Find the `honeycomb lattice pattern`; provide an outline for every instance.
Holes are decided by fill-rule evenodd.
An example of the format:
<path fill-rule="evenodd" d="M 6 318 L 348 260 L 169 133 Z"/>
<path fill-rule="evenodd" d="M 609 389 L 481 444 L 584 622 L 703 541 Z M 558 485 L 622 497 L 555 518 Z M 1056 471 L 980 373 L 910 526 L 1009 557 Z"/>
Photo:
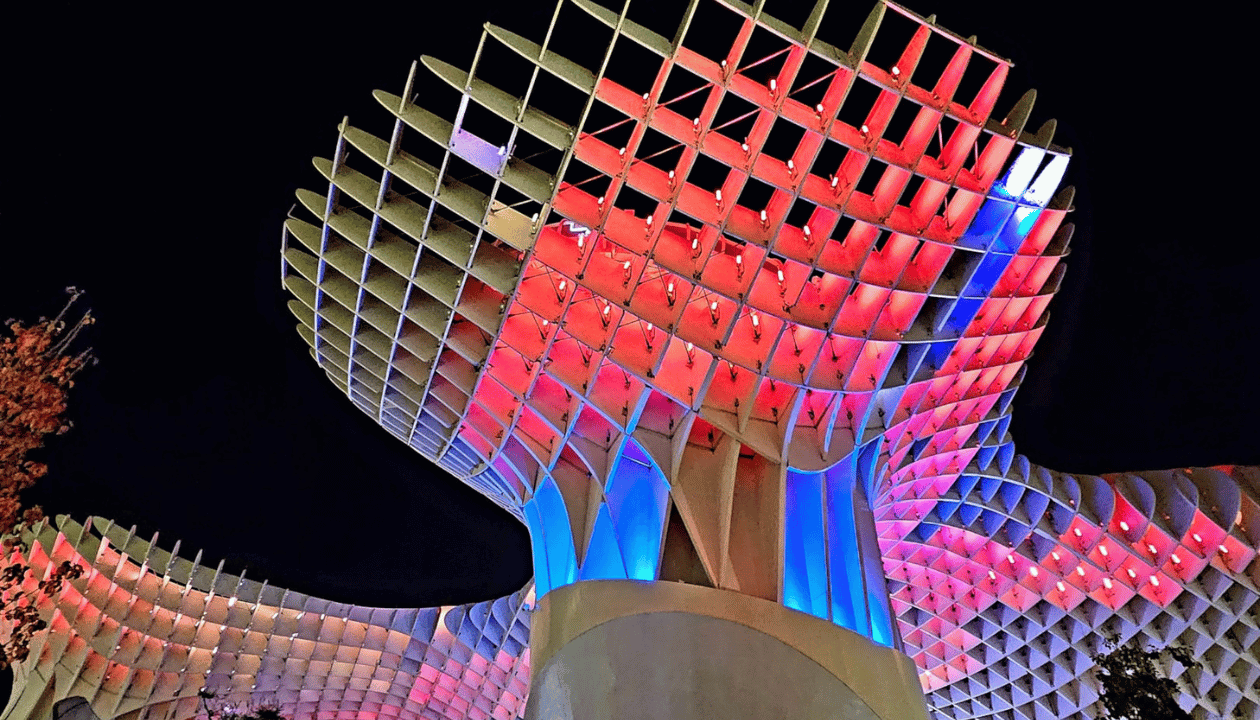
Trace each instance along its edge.
<path fill-rule="evenodd" d="M 939 719 L 1094 717 L 1101 713 L 1092 659 L 1109 636 L 1157 648 L 1180 643 L 1204 663 L 1200 669 L 1165 668 L 1182 683 L 1182 707 L 1193 708 L 1195 718 L 1257 718 L 1260 671 L 1260 562 L 1256 561 L 1257 527 L 1260 522 L 1260 472 L 1255 468 L 1218 468 L 1094 477 L 1053 473 L 1018 460 L 1017 466 L 999 477 L 997 470 L 974 483 L 974 494 L 956 491 L 927 514 L 932 526 L 907 539 L 883 541 L 885 568 L 907 651 L 924 671 L 921 680 Z M 984 510 L 970 515 L 941 506 L 970 501 Z M 1007 535 L 1013 522 L 1028 530 L 1016 543 Z"/>
<path fill-rule="evenodd" d="M 1096 478 L 1049 472 L 1016 455 L 1008 432 L 1010 403 L 1061 276 L 1072 190 L 1058 190 L 1069 153 L 1051 144 L 1053 122 L 1025 133 L 1033 96 L 1025 94 L 1001 120 L 993 113 L 1011 64 L 895 4 L 879 2 L 847 51 L 817 37 L 834 8 L 821 1 L 800 29 L 738 2 L 692 2 L 673 40 L 586 0 L 560 4 L 543 46 L 489 25 L 470 73 L 427 56 L 420 62 L 444 83 L 422 88 L 413 69 L 402 95 L 375 94 L 396 119 L 387 140 L 344 122 L 333 157 L 315 164 L 329 182 L 327 193 L 299 191 L 299 200 L 320 222 L 287 221 L 283 273 L 301 333 L 331 380 L 384 428 L 523 519 L 543 491 L 557 494 L 568 534 L 555 562 L 585 569 L 618 460 L 640 447 L 669 489 L 656 521 L 693 554 L 702 582 L 784 602 L 784 517 L 777 502 L 788 476 L 872 458 L 863 478 L 903 647 L 919 664 L 930 704 L 942 718 L 1064 718 L 1097 713 L 1091 657 L 1106 634 L 1184 643 L 1205 659 L 1203 669 L 1179 674 L 1197 717 L 1256 717 L 1258 504 L 1255 470 L 1224 468 Z M 315 624 L 280 592 L 219 590 L 220 577 L 168 581 L 76 530 L 58 541 L 44 530 L 34 555 L 77 552 L 98 567 L 79 600 L 19 684 L 21 703 L 82 692 L 105 717 L 137 711 L 183 720 L 202 681 L 275 680 L 275 686 L 231 687 L 237 697 L 276 696 L 295 717 L 511 717 L 520 712 L 528 664 L 520 597 L 444 611 L 389 611 L 339 606 Z M 587 20 L 582 42 L 610 41 L 595 72 L 568 60 L 555 29 L 569 15 Z M 518 94 L 492 85 L 495 49 L 526 63 L 532 72 Z M 220 613 L 197 626 L 180 599 L 155 603 L 141 586 L 156 582 L 185 598 L 216 588 L 197 611 Z M 170 630 L 133 617 L 129 597 L 180 613 Z M 446 85 L 460 97 L 452 122 L 419 106 Z M 234 591 L 269 611 L 237 619 L 219 608 Z M 731 476 L 756 480 L 757 502 L 734 503 Z M 178 638 L 187 660 L 157 667 L 147 664 Z M 138 629 L 112 655 L 102 643 L 117 624 Z M 884 38 L 899 44 L 890 62 L 868 60 Z M 659 71 L 640 87 L 621 59 Z M 728 25 L 732 41 L 715 53 L 706 39 Z M 943 45 L 941 68 L 923 60 Z"/>
<path fill-rule="evenodd" d="M 58 598 L 41 609 L 52 629 L 33 642 L 31 659 L 15 668 L 15 689 L 6 718 L 45 718 L 56 701 L 77 696 L 85 697 L 98 717 L 137 720 L 186 720 L 200 713 L 198 691 L 205 687 L 230 704 L 274 703 L 293 718 L 404 718 L 504 720 L 521 717 L 528 688 L 528 588 L 508 597 L 470 605 L 423 609 L 370 608 L 325 601 L 224 573 L 220 562 L 217 569 L 178 556 L 179 542 L 170 553 L 105 520 L 91 518 L 83 526 L 62 517 L 59 532 L 44 522 L 26 535 L 30 562 L 38 578 L 52 565 L 68 560 L 90 569 Z"/>
<path fill-rule="evenodd" d="M 1033 106 L 1029 93 L 1000 121 L 992 114 L 1010 64 L 900 7 L 878 4 L 848 52 L 795 29 L 746 8 L 703 6 L 739 24 L 718 58 L 689 47 L 696 3 L 673 41 L 584 0 L 556 9 L 578 15 L 612 38 L 598 74 L 505 30 L 489 26 L 484 40 L 538 67 L 520 100 L 472 74 L 428 57 L 421 63 L 461 94 L 454 123 L 418 106 L 414 72 L 402 97 L 376 93 L 396 119 L 388 140 L 343 123 L 333 158 L 314 163 L 330 182 L 328 194 L 298 193 L 323 226 L 292 219 L 286 224 L 285 279 L 313 355 L 354 402 L 399 437 L 531 524 L 531 535 L 556 540 L 537 553 L 540 592 L 588 574 L 593 545 L 607 536 L 621 577 L 658 578 L 656 567 L 636 576 L 630 556 L 657 559 L 659 552 L 629 546 L 627 527 L 604 532 L 596 518 L 625 516 L 612 498 L 620 459 L 640 447 L 665 480 L 665 505 L 644 520 L 653 536 L 677 513 L 683 555 L 694 555 L 707 584 L 781 602 L 784 516 L 776 499 L 789 472 L 820 472 L 873 455 L 882 469 L 912 465 L 909 454 L 950 459 L 936 474 L 944 481 L 974 458 L 1011 457 L 1006 414 L 1024 360 L 1040 334 L 1071 228 L 1061 226 L 1073 191 L 1056 192 L 1069 157 L 1051 144 L 1052 122 L 1033 135 L 1022 131 Z M 618 48 L 658 55 L 656 78 L 633 90 L 606 75 Z M 888 69 L 866 61 L 887 15 L 913 29 Z M 540 73 L 578 92 L 562 120 L 537 109 L 532 98 Z M 558 157 L 551 171 L 523 157 L 523 147 L 549 147 Z M 489 142 L 472 131 L 478 116 L 498 122 L 504 134 Z M 940 69 L 920 66 L 931 43 L 940 43 L 950 59 Z M 958 91 L 969 71 L 985 79 L 972 98 Z M 872 496 L 880 479 L 867 471 L 858 481 Z M 550 501 L 553 513 L 529 508 Z"/>
<path fill-rule="evenodd" d="M 1052 475 L 1067 507 L 1081 507 L 1038 524 L 1047 536 L 1056 526 L 1073 540 L 1051 546 L 1040 565 L 1017 553 L 1016 563 L 976 553 L 986 542 L 972 534 L 968 543 L 944 541 L 946 537 L 969 538 L 962 527 L 943 528 L 932 541 L 902 545 L 884 559 L 907 650 L 923 668 L 930 703 L 939 718 L 1063 718 L 1098 715 L 1098 685 L 1089 670 L 1105 636 L 1159 647 L 1179 642 L 1203 661 L 1200 669 L 1170 668 L 1196 718 L 1257 718 L 1256 684 L 1260 676 L 1260 609 L 1253 537 L 1249 551 L 1239 535 L 1260 522 L 1256 468 L 1222 468 L 1115 477 L 1116 492 L 1101 477 Z M 231 702 L 279 702 L 294 718 L 518 718 L 528 686 L 528 590 L 475 605 L 415 610 L 367 608 L 324 601 L 244 579 L 178 556 L 119 527 L 95 518 L 82 525 L 60 518 L 60 533 L 44 524 L 26 535 L 37 578 L 52 564 L 69 559 L 92 569 L 56 602 L 41 608 L 54 631 L 35 643 L 31 660 L 18 666 L 9 717 L 37 717 L 57 700 L 82 695 L 101 717 L 186 719 L 197 713 L 196 691 L 207 686 Z M 958 596 L 945 608 L 927 592 L 909 593 L 908 575 L 917 575 Z M 1050 575 L 1043 588 L 1028 587 L 1032 566 Z M 1239 522 L 1228 529 L 1212 517 L 1232 511 Z M 928 573 L 952 565 L 949 581 Z M 1145 566 L 1147 575 L 1129 577 L 1127 570 Z M 1136 520 L 1144 501 L 1151 520 Z"/>
<path fill-rule="evenodd" d="M 1177 638 L 1195 648 L 1221 633 L 1196 634 L 1196 617 L 1224 612 L 1211 625 L 1238 638 L 1228 662 L 1194 673 L 1201 714 L 1254 716 L 1254 585 L 1243 575 L 1257 544 L 1232 517 L 1190 513 L 1237 546 L 1216 560 L 1185 525 L 1141 521 L 1155 511 L 1154 497 L 1198 509 L 1199 488 L 1226 481 L 1119 477 L 1114 492 L 1105 480 L 1051 474 L 1016 456 L 1008 432 L 1010 402 L 1056 286 L 1071 227 L 1059 228 L 1072 192 L 1051 199 L 1067 158 L 1049 143 L 1052 123 L 1033 136 L 1020 131 L 1032 107 L 1028 96 L 1001 122 L 989 118 L 1009 65 L 922 20 L 895 66 L 879 68 L 863 59 L 875 40 L 876 17 L 846 54 L 817 39 L 818 14 L 799 32 L 755 9 L 726 3 L 747 18 L 727 58 L 710 58 L 689 50 L 686 22 L 676 43 L 589 3 L 575 3 L 625 39 L 665 59 L 652 86 L 629 89 L 497 27 L 487 34 L 588 97 L 572 125 L 555 119 L 470 75 L 430 58 L 423 63 L 474 101 L 512 121 L 512 139 L 503 146 L 501 176 L 539 177 L 532 199 L 547 197 L 562 223 L 531 223 L 530 241 L 519 241 L 524 268 L 495 337 L 486 339 L 493 382 L 469 383 L 447 426 L 484 460 L 483 475 L 514 484 L 505 506 L 527 499 L 541 476 L 574 467 L 601 480 L 625 433 L 649 446 L 653 431 L 684 451 L 659 457 L 680 507 L 688 446 L 719 448 L 724 434 L 797 468 L 825 466 L 874 438 L 886 442 L 884 473 L 873 500 L 893 605 L 909 652 L 920 664 L 933 707 L 955 717 L 1065 717 L 1093 706 L 1092 682 L 1078 682 L 1105 631 L 1127 638 L 1142 628 L 1160 645 Z M 554 176 L 513 156 L 515 138 L 522 131 L 567 152 Z M 929 39 L 956 41 L 958 51 L 942 73 L 916 85 L 916 65 Z M 995 63 L 982 91 L 966 106 L 951 96 L 973 53 Z M 444 128 L 450 153 L 474 163 L 475 137 Z M 783 41 L 779 55 L 744 57 L 755 36 L 765 32 Z M 580 132 L 601 102 L 625 118 L 597 130 Z M 913 109 L 915 119 L 902 137 L 886 132 L 899 107 Z M 783 127 L 800 141 L 777 157 L 766 148 Z M 875 103 L 852 113 L 855 86 L 877 87 Z M 779 70 L 769 82 L 753 81 L 749 69 L 769 61 Z M 728 169 L 717 179 L 692 174 L 708 160 Z M 744 200 L 758 183 L 769 189 L 761 206 Z M 405 120 L 409 102 L 379 96 Z M 823 74 L 804 69 L 819 58 L 832 63 Z M 584 175 L 566 174 L 571 152 Z M 690 527 L 702 556 L 706 538 Z M 801 102 L 813 87 L 820 103 Z"/>
<path fill-rule="evenodd" d="M 672 483 L 688 449 L 716 450 L 725 439 L 796 470 L 823 470 L 885 433 L 903 451 L 938 407 L 934 387 L 954 382 L 960 424 L 972 429 L 1011 388 L 1041 329 L 1070 231 L 1060 228 L 1072 191 L 1051 198 L 1066 166 L 1066 151 L 1050 146 L 1053 122 L 1034 135 L 1022 131 L 1033 103 L 1027 95 L 1003 121 L 990 117 L 1010 64 L 894 6 L 879 4 L 849 52 L 762 15 L 747 17 L 724 58 L 712 59 L 689 49 L 687 20 L 676 43 L 585 0 L 574 6 L 614 30 L 621 45 L 657 53 L 662 67 L 651 87 L 631 89 L 493 25 L 486 36 L 579 92 L 570 124 L 532 106 L 533 81 L 520 100 L 467 72 L 427 56 L 421 63 L 463 95 L 455 123 L 419 107 L 414 72 L 402 97 L 375 93 L 397 119 L 387 140 L 345 124 L 333 158 L 315 163 L 330 182 L 328 194 L 298 193 L 322 227 L 294 219 L 286 223 L 285 282 L 312 353 L 337 385 L 387 429 L 518 515 L 544 475 L 604 478 L 629 438 L 644 444 Z M 891 71 L 864 61 L 887 6 L 910 18 L 917 29 Z M 921 86 L 910 81 L 930 40 L 955 48 L 947 66 Z M 505 136 L 488 142 L 464 128 L 478 112 L 501 121 Z M 551 147 L 560 158 L 546 170 L 517 155 L 518 147 Z M 977 69 L 988 78 L 967 105 L 955 93 L 966 72 Z M 764 58 L 745 55 L 767 43 L 780 48 Z M 615 121 L 597 131 L 584 129 L 598 115 Z M 778 66 L 769 85 L 749 76 Z"/>

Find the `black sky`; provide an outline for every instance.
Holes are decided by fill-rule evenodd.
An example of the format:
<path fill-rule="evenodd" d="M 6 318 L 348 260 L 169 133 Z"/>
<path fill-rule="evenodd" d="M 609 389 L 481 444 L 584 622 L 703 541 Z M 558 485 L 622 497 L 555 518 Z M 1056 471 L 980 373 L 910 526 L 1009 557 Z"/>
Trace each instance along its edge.
<path fill-rule="evenodd" d="M 473 492 L 439 472 L 360 413 L 324 379 L 294 331 L 279 277 L 280 227 L 297 187 L 323 188 L 309 157 L 330 154 L 342 115 L 375 129 L 388 121 L 369 93 L 378 88 L 400 93 L 410 61 L 426 53 L 466 68 L 485 20 L 538 39 L 552 11 L 548 1 L 480 3 L 228 4 L 131 8 L 118 4 L 32 3 L 10 14 L 2 118 L 6 150 L 0 190 L 0 319 L 56 312 L 66 285 L 84 286 L 98 323 L 90 335 L 101 365 L 84 374 L 71 400 L 75 431 L 50 445 L 51 473 L 31 495 L 51 512 L 103 515 L 197 549 L 255 578 L 333 599 L 383 605 L 426 605 L 482 599 L 513 591 L 528 579 L 528 539 L 523 527 Z M 1021 452 L 1051 468 L 1093 473 L 1220 463 L 1260 463 L 1260 385 L 1255 366 L 1260 251 L 1250 213 L 1255 178 L 1234 169 L 1253 153 L 1230 105 L 1246 68 L 1228 23 L 1216 17 L 1094 10 L 1096 3 L 985 3 L 922 0 L 910 6 L 1017 62 L 998 110 L 1005 111 L 1027 86 L 1040 91 L 1032 125 L 1057 117 L 1060 143 L 1075 150 L 1067 181 L 1078 188 L 1069 272 L 1016 404 L 1013 432 Z M 674 1 L 636 2 L 631 15 L 668 13 Z M 870 4 L 835 1 L 833 11 L 864 15 Z"/>

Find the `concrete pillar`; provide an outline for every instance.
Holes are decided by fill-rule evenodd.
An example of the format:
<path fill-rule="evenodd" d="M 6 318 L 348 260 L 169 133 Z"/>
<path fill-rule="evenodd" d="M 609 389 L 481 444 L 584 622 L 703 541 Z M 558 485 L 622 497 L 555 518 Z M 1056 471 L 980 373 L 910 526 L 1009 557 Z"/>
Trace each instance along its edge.
<path fill-rule="evenodd" d="M 766 601 L 733 592 L 679 583 L 607 580 L 580 582 L 554 589 L 540 600 L 532 619 L 531 662 L 533 670 L 527 720 L 637 720 L 641 718 L 773 720 L 792 718 L 851 720 L 927 720 L 926 707 L 915 666 L 908 657 L 824 620 Z"/>

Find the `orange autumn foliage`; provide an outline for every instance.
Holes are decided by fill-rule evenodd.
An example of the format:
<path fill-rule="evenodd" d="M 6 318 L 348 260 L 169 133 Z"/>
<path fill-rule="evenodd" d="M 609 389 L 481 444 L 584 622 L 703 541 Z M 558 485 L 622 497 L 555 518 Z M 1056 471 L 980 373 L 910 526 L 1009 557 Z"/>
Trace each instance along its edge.
<path fill-rule="evenodd" d="M 64 433 L 71 427 L 64 417 L 67 392 L 74 384 L 74 376 L 93 360 L 89 350 L 71 354 L 68 348 L 79 332 L 94 321 L 89 312 L 68 327 L 64 316 L 81 293 L 70 287 L 71 299 L 55 319 L 43 319 L 29 326 L 13 321 L 6 323 L 7 332 L 0 336 L 0 536 L 4 536 L 0 568 L 0 666 L 27 658 L 33 635 L 47 627 L 37 608 L 43 599 L 56 595 L 67 580 L 81 576 L 83 569 L 64 561 L 42 578 L 35 578 L 23 556 L 26 549 L 18 539 L 22 530 L 43 518 L 40 507 L 23 508 L 20 495 L 48 472 L 47 464 L 28 458 L 28 454 L 43 447 L 46 436 Z"/>

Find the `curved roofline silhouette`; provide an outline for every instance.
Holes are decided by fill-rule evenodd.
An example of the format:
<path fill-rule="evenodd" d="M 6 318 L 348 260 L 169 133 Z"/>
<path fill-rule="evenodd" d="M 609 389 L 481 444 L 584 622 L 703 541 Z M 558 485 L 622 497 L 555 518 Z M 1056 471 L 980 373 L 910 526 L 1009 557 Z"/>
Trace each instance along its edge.
<path fill-rule="evenodd" d="M 1054 121 L 1028 132 L 1035 92 L 996 112 L 1010 62 L 894 3 L 878 2 L 849 46 L 817 35 L 830 8 L 824 0 L 800 29 L 772 17 L 773 5 L 696 0 L 672 38 L 588 0 L 560 4 L 542 45 L 488 24 L 470 71 L 424 56 L 399 94 L 375 93 L 396 120 L 387 138 L 342 122 L 332 157 L 314 161 L 328 189 L 297 194 L 317 222 L 285 222 L 283 276 L 300 333 L 334 385 L 387 430 L 528 524 L 535 549 L 535 585 L 505 599 L 449 609 L 391 610 L 334 605 L 182 562 L 117 528 L 37 527 L 30 561 L 73 559 L 95 569 L 48 610 L 55 629 L 23 667 L 6 717 L 22 717 L 64 696 L 84 695 L 100 717 L 187 718 L 202 686 L 242 699 L 271 696 L 299 717 L 519 717 L 528 687 L 527 606 L 553 589 L 593 579 L 676 580 L 744 594 L 819 617 L 911 656 L 937 716 L 1063 718 L 1094 711 L 1098 687 L 1087 672 L 1104 636 L 1188 645 L 1207 662 L 1180 674 L 1187 704 L 1212 717 L 1260 714 L 1256 575 L 1260 509 L 1257 469 L 1226 467 L 1094 476 L 1050 472 L 1017 454 L 1008 432 L 1010 405 L 1064 269 L 1073 189 L 1060 187 L 1071 153 L 1053 144 Z M 603 29 L 608 45 L 597 68 L 569 61 L 554 28 L 562 11 Z M 527 62 L 527 85 L 499 89 L 483 52 L 488 44 Z M 421 106 L 445 84 L 460 97 L 440 114 Z M 868 60 L 878 42 L 900 43 L 888 64 Z M 910 29 L 906 38 L 878 31 L 894 20 Z"/>

